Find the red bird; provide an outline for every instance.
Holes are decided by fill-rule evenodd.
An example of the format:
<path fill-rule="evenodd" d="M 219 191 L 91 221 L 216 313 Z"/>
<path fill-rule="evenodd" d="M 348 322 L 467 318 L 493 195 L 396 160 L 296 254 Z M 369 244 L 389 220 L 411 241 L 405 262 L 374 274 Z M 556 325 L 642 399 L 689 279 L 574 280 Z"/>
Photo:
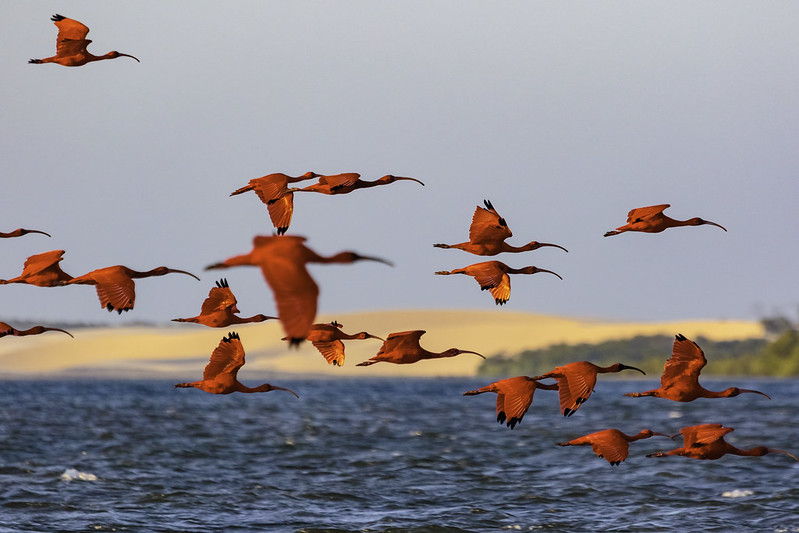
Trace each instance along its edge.
<path fill-rule="evenodd" d="M 306 238 L 297 236 L 256 236 L 253 241 L 253 250 L 249 253 L 229 258 L 222 262 L 207 266 L 206 270 L 227 268 L 235 266 L 258 266 L 274 295 L 278 311 L 278 316 L 285 332 L 292 345 L 297 345 L 307 337 L 316 315 L 319 288 L 306 269 L 306 263 L 350 263 L 361 260 L 376 261 L 391 265 L 388 261 L 379 258 L 364 256 L 351 252 L 341 252 L 329 257 L 323 257 L 304 245 Z"/>
<path fill-rule="evenodd" d="M 513 429 L 516 424 L 520 423 L 532 403 L 535 390 L 539 388 L 546 390 L 558 390 L 558 384 L 546 384 L 538 382 L 526 376 L 521 376 L 501 380 L 481 388 L 463 393 L 464 396 L 476 395 L 488 392 L 497 393 L 496 406 L 497 422 L 501 424 L 507 422 L 507 427 Z"/>
<path fill-rule="evenodd" d="M 266 205 L 273 225 L 276 229 L 278 235 L 285 234 L 290 224 L 293 212 L 293 193 L 288 192 L 288 184 L 310 179 L 318 178 L 320 175 L 313 172 L 307 172 L 300 177 L 292 177 L 282 173 L 274 173 L 257 178 L 251 179 L 247 185 L 231 193 L 230 196 L 238 195 L 250 191 L 254 191 L 261 201 Z"/>
<path fill-rule="evenodd" d="M 39 230 L 32 230 L 19 228 L 7 233 L 0 232 L 0 238 L 8 238 L 19 237 L 27 234 L 34 233 L 43 234 L 49 237 L 51 236 L 47 233 Z"/>
<path fill-rule="evenodd" d="M 699 398 L 716 398 L 733 397 L 743 393 L 756 393 L 771 398 L 760 391 L 732 387 L 720 392 L 709 391 L 699 384 L 699 376 L 707 361 L 701 349 L 696 343 L 679 334 L 675 336 L 672 355 L 665 364 L 660 388 L 638 393 L 628 393 L 624 396 L 637 397 L 653 396 L 680 402 L 689 402 Z"/>
<path fill-rule="evenodd" d="M 598 457 L 606 459 L 612 467 L 618 465 L 628 457 L 629 443 L 635 441 L 652 437 L 656 435 L 671 438 L 671 436 L 666 434 L 655 432 L 649 429 L 645 429 L 635 435 L 627 435 L 616 429 L 607 429 L 564 442 L 557 444 L 561 446 L 591 445 L 594 452 Z"/>
<path fill-rule="evenodd" d="M 346 194 L 358 189 L 367 188 L 388 184 L 398 181 L 407 180 L 414 181 L 424 186 L 420 180 L 413 178 L 390 175 L 386 175 L 376 180 L 372 181 L 361 180 L 359 173 L 343 173 L 341 174 L 320 176 L 317 183 L 303 188 L 299 188 L 289 189 L 289 192 L 315 192 L 329 195 Z"/>
<path fill-rule="evenodd" d="M 39 64 L 44 63 L 55 63 L 65 66 L 81 66 L 90 62 L 121 57 L 130 57 L 139 62 L 137 58 L 131 55 L 113 51 L 101 56 L 96 56 L 87 51 L 87 46 L 93 41 L 86 39 L 89 31 L 88 27 L 78 21 L 56 14 L 50 18 L 58 28 L 57 43 L 57 52 L 55 56 L 42 59 L 30 59 L 29 63 Z"/>
<path fill-rule="evenodd" d="M 426 331 L 420 330 L 390 333 L 382 347 L 375 356 L 364 362 L 358 364 L 355 366 L 368 366 L 380 362 L 399 364 L 412 364 L 421 360 L 439 358 L 453 357 L 465 353 L 475 354 L 484 359 L 484 356 L 476 352 L 454 348 L 438 353 L 428 351 L 420 346 L 420 338 Z"/>
<path fill-rule="evenodd" d="M 500 261 L 487 261 L 448 271 L 436 271 L 436 275 L 464 274 L 474 278 L 482 290 L 489 290 L 495 301 L 496 305 L 504 305 L 509 300 L 511 291 L 509 274 L 533 274 L 543 272 L 552 274 L 562 279 L 560 275 L 552 271 L 531 266 L 524 267 L 520 269 L 513 268 Z"/>
<path fill-rule="evenodd" d="M 202 381 L 175 384 L 175 388 L 196 388 L 214 394 L 229 394 L 235 392 L 247 393 L 266 392 L 274 390 L 282 390 L 290 393 L 297 397 L 296 393 L 288 389 L 267 384 L 263 384 L 254 388 L 247 387 L 238 381 L 237 376 L 238 372 L 245 363 L 245 353 L 239 335 L 231 331 L 227 337 L 223 337 L 216 349 L 214 350 L 204 371 Z"/>
<path fill-rule="evenodd" d="M 606 367 L 601 367 L 586 361 L 571 363 L 557 367 L 544 375 L 532 377 L 535 381 L 550 378 L 555 378 L 559 386 L 559 399 L 561 412 L 565 416 L 571 416 L 590 396 L 594 390 L 598 373 L 615 373 L 627 369 L 636 370 L 645 374 L 641 369 L 619 363 Z"/>
<path fill-rule="evenodd" d="M 734 430 L 734 428 L 724 427 L 720 424 L 705 424 L 687 427 L 680 430 L 684 443 L 683 447 L 666 452 L 656 452 L 646 457 L 662 457 L 679 455 L 695 459 L 708 460 L 716 460 L 726 454 L 731 454 L 745 456 L 761 456 L 771 453 L 777 453 L 787 455 L 794 459 L 799 460 L 795 455 L 787 451 L 761 446 L 746 450 L 737 448 L 725 441 L 723 437 Z"/>
<path fill-rule="evenodd" d="M 476 255 L 491 256 L 504 252 L 521 252 L 533 250 L 543 247 L 556 247 L 568 252 L 565 248 L 559 245 L 532 241 L 522 246 L 517 247 L 504 242 L 513 235 L 504 218 L 501 217 L 488 200 L 484 200 L 485 208 L 478 206 L 473 216 L 469 232 L 469 241 L 452 245 L 444 244 L 433 244 L 434 247 L 449 249 L 453 248 L 462 250 Z"/>
<path fill-rule="evenodd" d="M 186 271 L 173 269 L 162 266 L 144 272 L 136 271 L 122 265 L 116 265 L 95 270 L 81 276 L 73 278 L 69 283 L 74 284 L 94 285 L 102 307 L 110 312 L 115 310 L 119 313 L 133 309 L 135 300 L 135 286 L 134 279 L 165 275 L 169 273 L 181 273 L 193 277 L 199 281 L 198 277 Z"/>
<path fill-rule="evenodd" d="M 651 233 L 658 233 L 672 227 L 705 225 L 706 224 L 713 225 L 727 231 L 724 227 L 716 223 L 704 220 L 698 217 L 682 221 L 673 219 L 663 214 L 663 211 L 671 205 L 669 204 L 662 204 L 652 206 L 637 208 L 628 212 L 626 224 L 604 234 L 605 237 L 619 234 L 628 231 L 633 231 Z"/>
<path fill-rule="evenodd" d="M 59 331 L 73 337 L 73 335 L 67 331 L 57 328 L 44 327 L 39 325 L 26 330 L 19 330 L 4 322 L 0 322 L 0 337 L 11 335 L 16 336 L 23 336 L 40 334 L 49 331 Z"/>
<path fill-rule="evenodd" d="M 341 331 L 342 325 L 335 321 L 328 324 L 313 324 L 310 329 L 307 339 L 318 350 L 328 363 L 334 366 L 343 366 L 345 358 L 345 348 L 342 340 L 366 339 L 373 338 L 384 341 L 384 339 L 365 332 L 360 332 L 356 334 L 346 334 Z M 287 340 L 286 337 L 281 340 Z"/>
<path fill-rule="evenodd" d="M 226 327 L 230 325 L 261 322 L 270 319 L 278 319 L 275 317 L 258 314 L 244 319 L 235 314 L 240 312 L 237 306 L 237 300 L 233 294 L 226 279 L 222 279 L 216 282 L 216 286 L 211 289 L 208 296 L 204 301 L 201 308 L 201 314 L 196 317 L 172 319 L 172 321 L 181 322 L 197 323 L 212 327 Z"/>
<path fill-rule="evenodd" d="M 0 280 L 0 284 L 23 283 L 44 287 L 64 286 L 74 277 L 62 271 L 59 264 L 63 257 L 65 250 L 53 250 L 51 251 L 42 253 L 31 256 L 25 261 L 22 274 L 17 277 L 6 280 Z"/>

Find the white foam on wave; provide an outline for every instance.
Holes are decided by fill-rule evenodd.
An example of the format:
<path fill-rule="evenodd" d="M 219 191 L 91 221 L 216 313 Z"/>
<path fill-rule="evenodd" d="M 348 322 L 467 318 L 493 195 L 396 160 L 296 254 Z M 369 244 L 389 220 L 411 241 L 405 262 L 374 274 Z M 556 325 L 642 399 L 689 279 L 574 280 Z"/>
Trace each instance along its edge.
<path fill-rule="evenodd" d="M 681 412 L 676 410 L 671 410 L 668 415 L 670 419 L 682 418 L 682 414 Z"/>
<path fill-rule="evenodd" d="M 754 491 L 743 489 L 735 489 L 731 491 L 726 491 L 722 493 L 722 497 L 731 498 L 739 498 L 746 497 L 754 495 Z"/>
<path fill-rule="evenodd" d="M 83 472 L 73 468 L 68 468 L 61 474 L 60 478 L 65 481 L 79 480 L 84 481 L 95 481 L 98 479 L 96 475 L 91 473 Z"/>

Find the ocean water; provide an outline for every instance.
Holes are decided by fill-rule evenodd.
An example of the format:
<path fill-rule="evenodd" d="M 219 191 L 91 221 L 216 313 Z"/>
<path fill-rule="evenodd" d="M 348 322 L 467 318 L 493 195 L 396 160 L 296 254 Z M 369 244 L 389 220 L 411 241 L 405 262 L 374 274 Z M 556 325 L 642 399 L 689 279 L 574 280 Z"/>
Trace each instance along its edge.
<path fill-rule="evenodd" d="M 335 532 L 558 531 L 750 531 L 799 532 L 799 464 L 783 454 L 754 457 L 726 456 L 716 461 L 699 461 L 681 457 L 647 458 L 647 453 L 681 447 L 681 439 L 653 438 L 632 443 L 628 460 L 614 468 L 586 447 L 559 447 L 554 444 L 611 426 L 632 434 L 644 428 L 675 434 L 683 426 L 715 422 L 737 428 L 727 439 L 738 447 L 765 445 L 799 453 L 799 412 L 793 400 L 799 395 L 799 381 L 705 380 L 713 390 L 738 385 L 770 393 L 772 400 L 756 395 L 681 404 L 660 399 L 623 397 L 622 393 L 650 389 L 656 382 L 616 380 L 601 375 L 594 394 L 571 418 L 559 416 L 555 392 L 539 390 L 523 422 L 513 430 L 495 423 L 495 394 L 464 397 L 462 392 L 490 383 L 488 379 L 271 380 L 298 392 L 300 399 L 279 391 L 262 394 L 216 396 L 192 389 L 176 389 L 167 381 L 3 381 L 0 390 L 0 531 L 138 531 L 178 532 L 241 531 Z"/>

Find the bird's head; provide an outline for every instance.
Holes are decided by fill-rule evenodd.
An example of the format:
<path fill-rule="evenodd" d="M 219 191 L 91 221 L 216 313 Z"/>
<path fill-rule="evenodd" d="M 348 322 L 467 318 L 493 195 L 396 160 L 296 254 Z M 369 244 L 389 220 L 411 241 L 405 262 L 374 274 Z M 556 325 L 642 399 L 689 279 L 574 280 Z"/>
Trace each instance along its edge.
<path fill-rule="evenodd" d="M 384 342 L 386 340 L 382 338 L 368 333 L 366 332 L 359 332 L 356 336 L 358 339 L 363 340 L 372 338 L 380 340 Z"/>
<path fill-rule="evenodd" d="M 403 177 L 391 175 L 386 175 L 376 180 L 385 183 L 392 183 L 396 181 L 400 181 L 405 180 L 414 181 L 424 186 L 424 183 L 417 179 L 409 177 Z"/>
<path fill-rule="evenodd" d="M 564 279 L 558 274 L 552 271 L 535 267 L 536 266 L 529 266 L 521 269 L 520 273 L 526 274 L 545 273 L 549 273 L 557 276 L 560 280 Z"/>
<path fill-rule="evenodd" d="M 709 221 L 703 219 L 698 217 L 694 217 L 687 221 L 687 225 L 712 225 L 720 228 L 726 232 L 728 230 L 719 224 Z"/>
<path fill-rule="evenodd" d="M 731 387 L 722 392 L 723 397 L 733 397 L 737 396 L 742 393 L 756 393 L 764 396 L 770 399 L 772 398 L 766 394 L 756 390 L 744 389 L 736 387 Z"/>
<path fill-rule="evenodd" d="M 141 62 L 136 57 L 129 54 L 121 53 L 117 51 L 112 51 L 107 54 L 106 53 L 106 57 L 111 58 L 125 57 L 129 57 L 134 59 L 138 62 Z"/>
<path fill-rule="evenodd" d="M 646 375 L 644 371 L 636 367 L 631 366 L 620 363 L 617 363 L 613 365 L 612 366 L 614 372 L 619 372 L 623 370 L 635 370 L 645 375 Z"/>
<path fill-rule="evenodd" d="M 164 275 L 170 273 L 181 273 L 192 277 L 200 281 L 200 278 L 193 274 L 189 272 L 181 270 L 168 268 L 169 267 L 157 267 L 151 271 L 151 275 L 157 276 Z"/>
<path fill-rule="evenodd" d="M 663 433 L 653 431 L 649 429 L 644 429 L 638 434 L 643 438 L 648 438 L 654 436 L 663 436 L 672 439 L 674 438 L 674 436 Z"/>
<path fill-rule="evenodd" d="M 522 247 L 525 251 L 529 251 L 538 249 L 544 247 L 555 247 L 563 250 L 567 252 L 568 250 L 561 246 L 556 244 L 548 243 L 544 243 L 536 241 L 531 241 Z"/>
<path fill-rule="evenodd" d="M 486 358 L 478 353 L 473 351 L 463 350 L 455 348 L 450 348 L 441 354 L 441 357 L 453 357 L 465 353 L 474 354 L 484 359 Z"/>

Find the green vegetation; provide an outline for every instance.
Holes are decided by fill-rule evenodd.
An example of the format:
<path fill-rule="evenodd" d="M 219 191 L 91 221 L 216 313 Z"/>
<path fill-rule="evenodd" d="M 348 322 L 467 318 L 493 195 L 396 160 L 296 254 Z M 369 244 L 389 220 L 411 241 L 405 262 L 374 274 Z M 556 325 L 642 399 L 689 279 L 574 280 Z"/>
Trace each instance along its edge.
<path fill-rule="evenodd" d="M 654 336 L 639 336 L 628 339 L 608 341 L 596 344 L 555 345 L 542 349 L 525 351 L 516 355 L 492 357 L 483 362 L 478 371 L 478 375 L 507 377 L 521 375 L 531 376 L 545 373 L 557 366 L 576 361 L 589 361 L 604 367 L 619 362 L 641 368 L 650 376 L 659 376 L 662 372 L 664 363 L 671 354 L 674 336 L 658 335 Z M 692 339 L 702 348 L 709 363 L 703 371 L 703 375 L 752 375 L 778 377 L 799 376 L 799 328 L 792 326 L 771 332 L 776 338 L 770 342 L 765 339 L 752 339 L 716 342 L 702 337 Z"/>

